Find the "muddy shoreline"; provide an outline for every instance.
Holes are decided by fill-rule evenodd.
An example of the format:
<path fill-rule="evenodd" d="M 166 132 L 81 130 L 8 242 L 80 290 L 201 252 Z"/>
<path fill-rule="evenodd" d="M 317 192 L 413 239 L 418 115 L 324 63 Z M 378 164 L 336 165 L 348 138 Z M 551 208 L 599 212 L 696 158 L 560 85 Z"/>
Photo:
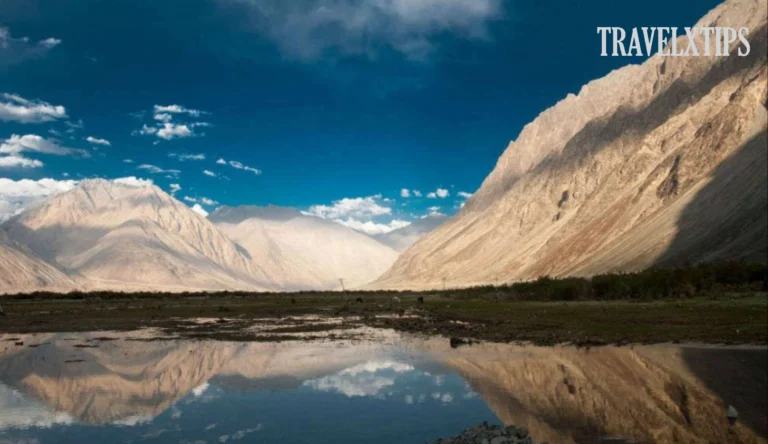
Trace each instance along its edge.
<path fill-rule="evenodd" d="M 0 333 L 12 334 L 52 332 L 101 331 L 125 331 L 151 327 L 166 336 L 194 339 L 214 339 L 234 341 L 271 341 L 351 338 L 365 328 L 382 328 L 417 334 L 438 335 L 456 339 L 456 346 L 474 340 L 502 342 L 524 341 L 539 345 L 566 343 L 586 346 L 609 344 L 688 342 L 720 344 L 768 344 L 768 295 L 761 293 L 734 294 L 729 297 L 715 299 L 701 298 L 647 302 L 611 301 L 553 302 L 498 301 L 483 299 L 462 299 L 428 296 L 420 303 L 421 294 L 400 294 L 397 301 L 387 294 L 367 295 L 360 302 L 335 292 L 323 295 L 269 295 L 210 297 L 135 298 L 128 294 L 110 298 L 58 299 L 53 300 L 14 298 L 1 300 L 7 316 L 0 318 Z"/>

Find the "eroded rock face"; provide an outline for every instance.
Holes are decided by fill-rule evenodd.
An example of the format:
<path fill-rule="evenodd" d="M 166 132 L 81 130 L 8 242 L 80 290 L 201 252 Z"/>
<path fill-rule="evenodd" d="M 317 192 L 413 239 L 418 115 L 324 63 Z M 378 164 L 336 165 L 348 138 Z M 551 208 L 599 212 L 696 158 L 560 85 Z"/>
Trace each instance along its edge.
<path fill-rule="evenodd" d="M 766 64 L 766 0 L 729 0 L 704 16 L 696 26 L 749 27 L 752 51 L 748 57 L 653 57 L 643 64 L 624 67 L 584 86 L 577 96 L 570 95 L 525 127 L 517 139 L 511 142 L 486 180 L 460 213 L 403 253 L 394 266 L 371 287 L 378 288 L 438 288 L 444 279 L 454 287 L 529 279 L 541 276 L 590 275 L 605 272 L 637 270 L 648 266 L 731 258 L 750 260 L 768 260 L 768 166 L 766 145 L 768 68 Z M 688 45 L 685 36 L 677 45 Z"/>

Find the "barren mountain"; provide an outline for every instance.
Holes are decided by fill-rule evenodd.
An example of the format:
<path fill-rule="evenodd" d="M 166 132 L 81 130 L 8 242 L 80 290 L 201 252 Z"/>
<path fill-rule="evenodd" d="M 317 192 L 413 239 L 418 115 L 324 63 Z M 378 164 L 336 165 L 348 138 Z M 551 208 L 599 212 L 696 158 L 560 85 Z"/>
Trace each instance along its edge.
<path fill-rule="evenodd" d="M 0 294 L 23 289 L 27 291 L 43 290 L 60 291 L 78 288 L 78 284 L 74 280 L 52 265 L 37 257 L 30 251 L 8 239 L 4 231 L 0 227 Z"/>
<path fill-rule="evenodd" d="M 542 275 L 561 276 L 637 270 L 650 266 L 731 258 L 764 261 L 768 258 L 768 156 L 766 148 L 768 67 L 766 61 L 766 0 L 729 0 L 707 14 L 696 26 L 748 27 L 751 50 L 748 56 L 715 56 L 713 39 L 711 56 L 668 57 L 654 56 L 641 65 L 628 65 L 584 86 L 578 95 L 570 95 L 527 125 L 501 156 L 496 167 L 460 213 L 405 251 L 389 271 L 371 286 L 378 288 L 427 288 L 440 286 L 444 279 L 454 287 L 531 279 Z M 698 34 L 695 40 L 703 55 L 704 37 Z M 677 48 L 687 48 L 686 36 L 677 40 Z"/>
<path fill-rule="evenodd" d="M 373 236 L 375 239 L 399 252 L 403 252 L 421 238 L 448 220 L 448 216 L 440 214 L 430 214 L 425 217 L 415 221 L 407 226 L 391 231 L 391 232 Z"/>
<path fill-rule="evenodd" d="M 224 235 L 209 222 L 155 186 L 134 186 L 103 180 L 88 180 L 82 182 L 74 189 L 27 210 L 4 224 L 8 237 L 23 245 L 40 257 L 70 274 L 76 273 L 86 278 L 86 285 L 91 288 L 162 290 L 172 291 L 198 289 L 263 289 L 272 287 L 270 281 L 261 269 L 254 265 L 247 253 Z"/>
<path fill-rule="evenodd" d="M 311 216 L 304 215 L 293 209 L 273 206 L 264 207 L 243 206 L 239 207 L 221 207 L 208 218 L 212 223 L 234 241 L 246 249 L 252 260 L 264 270 L 281 290 L 311 289 L 338 289 L 341 285 L 339 279 L 343 279 L 345 287 L 350 288 L 371 282 L 389 268 L 398 255 L 395 251 L 363 234 L 336 223 Z"/>

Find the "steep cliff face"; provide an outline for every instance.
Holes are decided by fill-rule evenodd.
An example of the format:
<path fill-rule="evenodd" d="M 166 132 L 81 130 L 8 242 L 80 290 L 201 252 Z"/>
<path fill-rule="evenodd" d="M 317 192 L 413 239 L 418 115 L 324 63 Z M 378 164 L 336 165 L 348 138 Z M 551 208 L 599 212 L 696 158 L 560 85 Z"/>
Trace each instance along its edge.
<path fill-rule="evenodd" d="M 604 272 L 636 270 L 653 265 L 730 258 L 761 260 L 768 258 L 768 182 L 766 145 L 768 68 L 766 64 L 766 0 L 729 0 L 706 15 L 696 26 L 749 27 L 751 51 L 748 57 L 653 57 L 640 66 L 627 66 L 589 84 L 538 116 L 508 147 L 489 176 L 459 214 L 409 248 L 373 288 L 427 288 L 441 286 L 444 278 L 453 287 L 529 279 L 541 276 L 589 275 Z M 702 35 L 695 38 L 699 49 L 705 46 Z M 687 47 L 687 38 L 681 37 L 677 47 Z"/>

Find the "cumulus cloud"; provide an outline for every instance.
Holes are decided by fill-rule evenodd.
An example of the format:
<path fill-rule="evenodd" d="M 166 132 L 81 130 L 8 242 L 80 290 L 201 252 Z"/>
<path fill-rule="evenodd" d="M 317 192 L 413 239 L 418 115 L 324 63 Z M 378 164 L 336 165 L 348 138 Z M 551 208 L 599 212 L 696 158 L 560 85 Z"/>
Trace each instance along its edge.
<path fill-rule="evenodd" d="M 450 192 L 446 189 L 438 188 L 436 191 L 427 193 L 427 198 L 432 199 L 440 198 L 442 199 L 446 198 L 450 196 Z"/>
<path fill-rule="evenodd" d="M 251 172 L 257 175 L 261 175 L 262 171 L 256 168 L 251 167 L 240 162 L 231 160 L 228 161 L 222 158 L 219 158 L 216 163 L 222 165 L 228 165 L 236 169 L 247 171 Z"/>
<path fill-rule="evenodd" d="M 148 187 L 153 185 L 153 181 L 150 179 L 146 179 L 138 178 L 134 176 L 129 176 L 127 177 L 112 179 L 112 182 L 120 185 L 133 187 L 142 188 Z"/>
<path fill-rule="evenodd" d="M 38 168 L 43 166 L 42 162 L 38 160 L 25 158 L 25 157 L 14 155 L 9 156 L 0 156 L 0 168 Z"/>
<path fill-rule="evenodd" d="M 124 161 L 122 162 L 126 163 L 131 164 L 135 162 L 131 159 L 127 158 L 122 160 Z"/>
<path fill-rule="evenodd" d="M 210 127 L 211 123 L 193 120 L 208 112 L 189 108 L 179 105 L 174 104 L 172 105 L 154 105 L 152 111 L 152 117 L 154 121 L 151 125 L 143 124 L 141 128 L 132 132 L 131 135 L 154 135 L 159 138 L 166 140 L 205 135 L 194 130 L 198 128 Z M 131 114 L 140 119 L 144 118 L 146 114 L 145 112 Z M 199 160 L 190 158 L 180 160 Z"/>
<path fill-rule="evenodd" d="M 403 188 L 400 192 L 400 196 L 403 198 L 409 198 L 411 194 L 409 189 Z"/>
<path fill-rule="evenodd" d="M 90 143 L 92 144 L 108 146 L 111 146 L 111 144 L 108 140 L 99 138 L 91 137 L 93 136 L 88 136 L 85 140 Z"/>
<path fill-rule="evenodd" d="M 174 194 L 182 189 L 182 188 L 179 184 L 175 183 L 170 183 L 169 186 L 171 195 L 176 195 Z"/>
<path fill-rule="evenodd" d="M 329 205 L 311 205 L 303 214 L 314 216 L 330 220 L 358 231 L 371 235 L 383 234 L 409 225 L 409 221 L 393 218 L 387 222 L 375 219 L 393 215 L 392 210 L 389 206 L 382 204 L 391 204 L 394 200 L 383 198 L 381 194 L 364 197 L 345 198 L 334 201 Z"/>
<path fill-rule="evenodd" d="M 209 170 L 202 170 L 203 174 L 212 177 L 217 177 L 217 174 Z"/>
<path fill-rule="evenodd" d="M 422 192 L 419 190 L 413 190 L 413 195 L 416 197 L 422 197 Z"/>
<path fill-rule="evenodd" d="M 50 50 L 62 43 L 60 39 L 50 37 L 33 43 L 28 37 L 13 37 L 10 31 L 7 27 L 0 26 L 0 67 L 9 66 L 45 56 Z"/>
<path fill-rule="evenodd" d="M 168 153 L 170 154 L 168 156 L 172 158 L 176 158 L 181 161 L 192 160 L 200 161 L 201 160 L 205 160 L 207 156 L 203 153 L 194 154 L 190 154 Z"/>
<path fill-rule="evenodd" d="M 0 178 L 0 222 L 20 213 L 27 207 L 45 199 L 70 190 L 76 186 L 78 182 L 74 180 L 58 180 L 49 178 L 45 178 L 37 180 L 23 179 L 16 181 L 6 178 Z"/>
<path fill-rule="evenodd" d="M 474 193 L 463 192 L 465 191 L 461 191 L 457 193 L 458 196 L 466 199 L 470 198 L 473 194 Z"/>
<path fill-rule="evenodd" d="M 193 135 L 193 133 L 189 126 L 185 124 L 177 124 L 165 122 L 162 127 L 158 129 L 156 133 L 158 137 L 162 138 L 166 140 L 170 140 L 176 138 L 182 138 L 189 137 Z"/>
<path fill-rule="evenodd" d="M 345 219 L 335 219 L 334 221 L 355 230 L 371 235 L 385 234 L 397 229 L 410 225 L 409 221 L 394 219 L 387 223 L 378 223 L 371 221 L 365 221 L 365 222 L 350 218 Z"/>
<path fill-rule="evenodd" d="M 209 215 L 209 211 L 208 213 L 200 204 L 196 203 L 191 207 L 191 210 L 205 218 Z"/>
<path fill-rule="evenodd" d="M 246 5 L 245 12 L 250 15 L 252 25 L 256 31 L 274 41 L 286 56 L 302 60 L 313 60 L 330 55 L 355 55 L 375 58 L 381 51 L 395 51 L 412 60 L 425 60 L 435 51 L 437 37 L 448 33 L 470 39 L 488 39 L 487 23 L 502 15 L 501 0 L 299 0 L 288 2 L 281 0 L 219 0 L 223 2 Z"/>
<path fill-rule="evenodd" d="M 138 169 L 144 170 L 152 174 L 165 174 L 176 175 L 180 173 L 180 170 L 176 169 L 164 169 L 160 167 L 150 164 L 142 164 L 137 167 Z"/>
<path fill-rule="evenodd" d="M 334 219 L 352 216 L 357 218 L 364 217 L 372 217 L 391 214 L 391 208 L 383 206 L 376 202 L 376 196 L 367 196 L 369 197 L 345 198 L 335 201 L 330 205 L 314 205 L 309 208 L 307 213 L 319 217 L 329 219 Z"/>
<path fill-rule="evenodd" d="M 67 155 L 77 155 L 83 157 L 90 157 L 90 153 L 85 150 L 65 147 L 52 140 L 46 139 L 40 136 L 31 134 L 21 136 L 14 134 L 0 144 L 0 167 L 11 167 L 34 168 L 43 166 L 42 161 L 27 158 L 21 154 L 27 152 L 32 152 L 44 154 L 64 156 Z"/>
<path fill-rule="evenodd" d="M 0 120 L 5 121 L 13 121 L 21 123 L 42 123 L 67 118 L 66 109 L 60 105 L 55 105 L 39 100 L 29 100 L 15 94 L 4 93 L 0 102 Z M 0 48 L 3 46 L 0 41 Z"/>
<path fill-rule="evenodd" d="M 50 49 L 62 43 L 62 40 L 50 37 L 49 38 L 39 41 L 38 45 L 39 44 L 45 47 Z"/>
<path fill-rule="evenodd" d="M 38 135 L 29 134 L 22 136 L 14 134 L 0 145 L 0 153 L 5 154 L 18 154 L 24 152 L 36 152 L 45 154 L 60 155 L 80 155 L 84 157 L 89 157 L 89 153 L 84 150 L 64 147 L 51 140 L 46 139 Z"/>
<path fill-rule="evenodd" d="M 219 202 L 215 200 L 205 197 L 196 198 L 188 196 L 184 196 L 183 199 L 184 200 L 188 202 L 201 204 L 210 206 L 217 205 L 218 205 Z"/>

